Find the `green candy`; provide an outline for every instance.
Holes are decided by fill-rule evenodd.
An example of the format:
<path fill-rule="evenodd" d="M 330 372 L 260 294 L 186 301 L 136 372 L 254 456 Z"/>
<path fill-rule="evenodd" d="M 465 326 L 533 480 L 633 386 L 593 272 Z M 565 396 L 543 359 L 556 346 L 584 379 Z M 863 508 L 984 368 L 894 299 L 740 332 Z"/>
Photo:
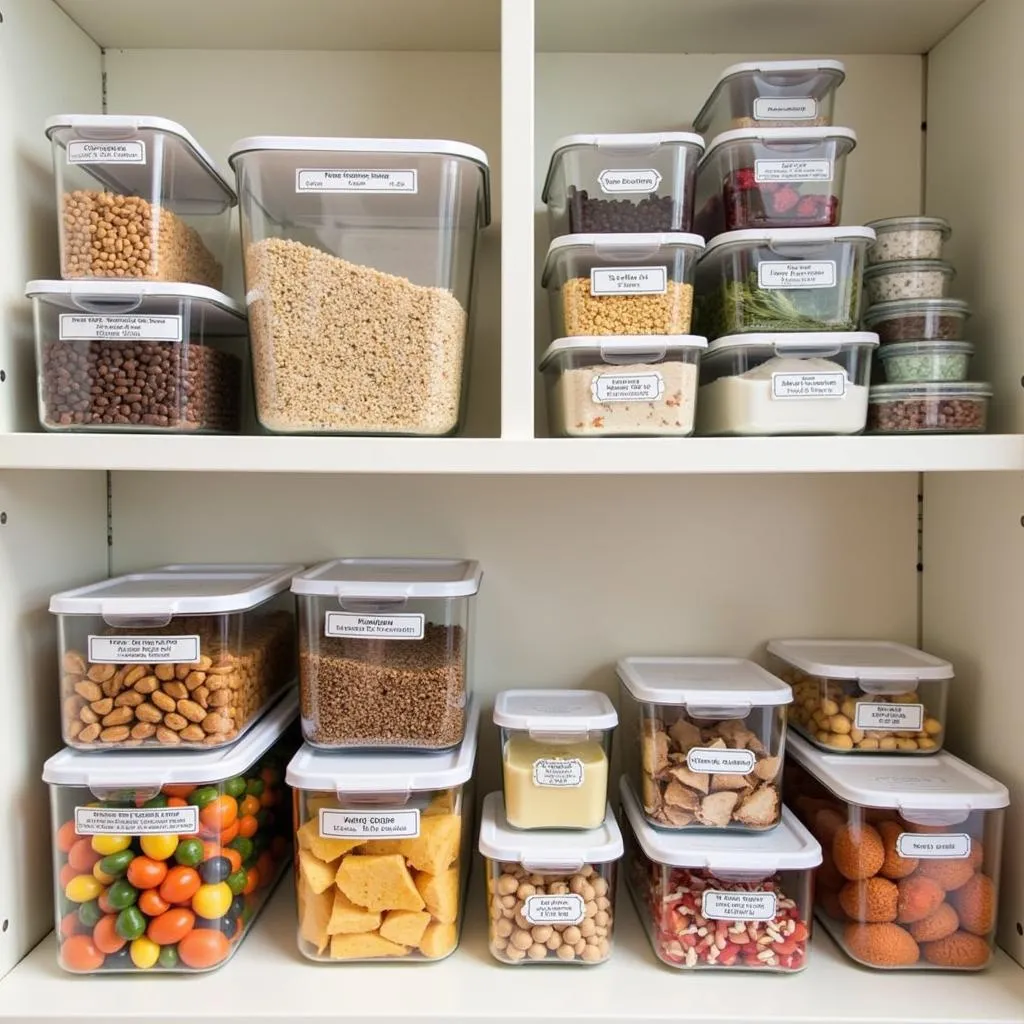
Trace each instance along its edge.
<path fill-rule="evenodd" d="M 237 798 L 243 795 L 246 790 L 246 780 L 242 777 L 235 777 L 228 780 L 225 784 L 225 789 L 228 795 Z"/>
<path fill-rule="evenodd" d="M 121 911 L 131 907 L 136 903 L 138 896 L 138 890 L 125 880 L 121 879 L 112 884 L 108 890 L 106 897 L 109 904 L 114 910 Z"/>
<path fill-rule="evenodd" d="M 240 868 L 239 870 L 230 874 L 226 880 L 227 884 L 234 895 L 238 895 L 242 893 L 245 887 L 247 880 L 247 873 L 244 868 Z"/>
<path fill-rule="evenodd" d="M 107 875 L 116 878 L 125 874 L 129 865 L 136 855 L 133 849 L 129 848 L 117 853 L 106 856 L 99 863 L 100 870 Z"/>
<path fill-rule="evenodd" d="M 162 967 L 168 969 L 172 969 L 177 967 L 179 963 L 179 958 L 176 945 L 168 945 L 162 947 L 158 956 L 158 964 Z"/>
<path fill-rule="evenodd" d="M 147 921 L 140 909 L 132 905 L 120 911 L 115 922 L 115 931 L 122 938 L 129 941 L 139 938 L 145 933 Z"/>
<path fill-rule="evenodd" d="M 200 864 L 203 858 L 203 842 L 197 838 L 189 838 L 181 841 L 177 847 L 174 855 L 177 863 L 184 866 L 195 867 Z"/>
<path fill-rule="evenodd" d="M 80 905 L 78 909 L 78 919 L 83 926 L 92 929 L 104 915 L 96 900 L 92 900 Z"/>
<path fill-rule="evenodd" d="M 190 804 L 194 805 L 202 809 L 214 800 L 220 795 L 220 791 L 219 787 L 211 786 L 206 786 L 198 789 L 194 791 L 189 799 Z"/>

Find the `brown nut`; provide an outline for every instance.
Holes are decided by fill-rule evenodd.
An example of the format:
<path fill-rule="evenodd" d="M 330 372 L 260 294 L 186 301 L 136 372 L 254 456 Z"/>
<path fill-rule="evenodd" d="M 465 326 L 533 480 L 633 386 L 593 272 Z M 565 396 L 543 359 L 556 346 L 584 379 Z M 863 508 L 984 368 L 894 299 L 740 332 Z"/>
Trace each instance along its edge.
<path fill-rule="evenodd" d="M 121 692 L 122 686 L 121 682 L 116 675 L 102 683 L 102 691 L 105 696 L 111 697 L 115 697 Z"/>
<path fill-rule="evenodd" d="M 179 733 L 182 740 L 194 743 L 202 743 L 207 737 L 200 726 L 195 724 L 190 724 Z"/>
<path fill-rule="evenodd" d="M 179 714 L 173 712 L 164 715 L 164 723 L 168 728 L 177 732 L 182 731 L 188 724 L 188 720 Z"/>
<path fill-rule="evenodd" d="M 222 689 L 211 692 L 208 702 L 211 707 L 218 708 L 222 708 L 230 704 L 232 700 L 232 695 L 230 689 Z"/>
<path fill-rule="evenodd" d="M 133 739 L 142 740 L 151 738 L 155 735 L 156 727 L 148 721 L 139 721 L 131 728 L 131 735 Z"/>
<path fill-rule="evenodd" d="M 64 653 L 62 660 L 63 672 L 80 675 L 84 675 L 87 670 L 87 665 L 85 660 L 80 652 L 74 650 L 70 650 Z"/>
<path fill-rule="evenodd" d="M 93 664 L 88 670 L 87 677 L 94 682 L 101 683 L 113 678 L 117 670 L 113 664 Z"/>
<path fill-rule="evenodd" d="M 176 701 L 161 690 L 157 690 L 152 693 L 151 698 L 153 704 L 163 712 L 173 712 L 176 708 Z"/>
<path fill-rule="evenodd" d="M 121 726 L 133 721 L 135 716 L 132 708 L 122 706 L 116 708 L 101 719 L 106 731 L 106 728 Z"/>
<path fill-rule="evenodd" d="M 192 698 L 204 707 L 208 706 L 210 694 L 208 687 L 205 684 L 198 687 L 192 694 Z"/>
<path fill-rule="evenodd" d="M 101 731 L 101 727 L 98 722 L 94 722 L 85 726 L 79 734 L 77 738 L 81 743 L 93 743 L 99 736 Z"/>
<path fill-rule="evenodd" d="M 77 718 L 80 711 L 85 705 L 85 700 L 76 694 L 66 697 L 62 706 L 65 718 Z"/>
<path fill-rule="evenodd" d="M 154 705 L 147 702 L 137 706 L 135 710 L 135 716 L 141 722 L 155 724 L 160 723 L 163 719 L 163 713 Z"/>
<path fill-rule="evenodd" d="M 191 692 L 194 691 L 205 682 L 206 678 L 205 672 L 197 671 L 194 670 L 189 672 L 184 681 L 187 689 Z"/>
<path fill-rule="evenodd" d="M 206 718 L 207 714 L 204 708 L 193 700 L 183 700 L 177 701 L 177 712 L 193 723 L 200 723 Z"/>
<path fill-rule="evenodd" d="M 159 742 L 163 744 L 172 745 L 180 743 L 181 741 L 178 733 L 170 729 L 163 727 L 157 727 L 156 732 L 156 737 Z"/>
<path fill-rule="evenodd" d="M 191 670 L 190 664 L 185 663 L 179 663 L 174 666 L 174 675 L 177 680 L 182 681 L 187 677 Z"/>
<path fill-rule="evenodd" d="M 174 680 L 175 665 L 171 664 L 157 664 L 154 669 L 154 673 L 159 680 L 164 681 Z"/>
<path fill-rule="evenodd" d="M 212 659 L 206 655 L 202 655 L 198 661 L 191 664 L 191 668 L 198 671 L 206 672 L 212 667 L 213 663 Z"/>
<path fill-rule="evenodd" d="M 139 693 L 144 695 L 148 695 L 154 692 L 159 686 L 159 681 L 155 675 L 144 675 L 134 683 L 134 690 Z"/>
<path fill-rule="evenodd" d="M 83 680 L 76 684 L 74 688 L 76 693 L 83 698 L 90 702 L 98 700 L 103 697 L 103 692 L 100 686 L 96 682 L 88 680 Z"/>
<path fill-rule="evenodd" d="M 143 695 L 134 690 L 128 690 L 118 695 L 114 700 L 115 707 L 126 708 L 132 708 L 141 705 L 145 699 Z"/>
<path fill-rule="evenodd" d="M 97 723 L 99 721 L 99 717 L 89 706 L 81 707 L 79 714 L 81 721 L 88 725 L 89 724 Z"/>
<path fill-rule="evenodd" d="M 91 710 L 99 716 L 103 716 L 108 714 L 112 711 L 114 704 L 113 699 L 109 697 L 104 697 L 103 699 L 95 701 L 90 704 Z"/>
<path fill-rule="evenodd" d="M 146 676 L 147 672 L 146 666 L 142 665 L 135 665 L 128 669 L 122 680 L 123 685 L 127 687 L 134 686 L 138 681 Z"/>
<path fill-rule="evenodd" d="M 108 743 L 120 743 L 130 738 L 130 729 L 125 725 L 118 725 L 103 729 L 100 734 L 100 741 Z"/>
<path fill-rule="evenodd" d="M 189 697 L 189 692 L 182 681 L 169 681 L 162 684 L 162 690 L 169 696 L 177 700 Z"/>
<path fill-rule="evenodd" d="M 225 733 L 229 731 L 231 727 L 231 723 L 221 715 L 217 713 L 210 713 L 206 715 L 201 724 L 204 732 L 213 735 L 217 735 Z"/>
<path fill-rule="evenodd" d="M 77 719 L 67 722 L 66 733 L 70 739 L 75 739 L 85 727 L 81 721 Z"/>

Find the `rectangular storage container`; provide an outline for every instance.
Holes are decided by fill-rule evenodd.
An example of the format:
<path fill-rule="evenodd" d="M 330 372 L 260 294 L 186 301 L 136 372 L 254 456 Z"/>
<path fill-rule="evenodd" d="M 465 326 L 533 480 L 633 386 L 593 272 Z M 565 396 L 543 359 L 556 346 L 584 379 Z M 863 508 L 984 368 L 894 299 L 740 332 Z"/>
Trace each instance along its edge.
<path fill-rule="evenodd" d="M 752 836 L 732 834 L 696 834 L 672 835 L 653 829 L 645 818 L 630 780 L 623 776 L 620 790 L 624 822 L 626 883 L 655 956 L 668 966 L 683 969 L 760 970 L 789 973 L 804 969 L 810 951 L 813 870 L 822 863 L 822 848 L 787 807 L 783 809 L 779 827 L 768 833 Z"/>
<path fill-rule="evenodd" d="M 489 948 L 493 957 L 503 964 L 601 964 L 612 955 L 616 913 L 615 904 L 618 860 L 623 856 L 623 838 L 609 805 L 596 829 L 578 831 L 554 830 L 518 831 L 508 824 L 501 793 L 490 793 L 483 802 L 478 848 L 483 856 L 487 890 Z"/>
<path fill-rule="evenodd" d="M 787 759 L 787 792 L 798 815 L 822 843 L 826 856 L 816 876 L 815 911 L 821 924 L 848 956 L 866 967 L 889 969 L 975 970 L 988 966 L 994 949 L 1004 811 L 1010 800 L 1006 787 L 944 751 L 926 759 L 911 762 L 877 754 L 855 759 L 818 751 L 799 737 L 793 737 Z"/>
<path fill-rule="evenodd" d="M 671 336 L 614 336 L 583 336 L 555 340 L 546 351 L 538 367 L 545 377 L 549 431 L 553 436 L 574 437 L 657 436 L 688 436 L 693 433 L 699 358 L 707 340 L 690 335 Z"/>
<path fill-rule="evenodd" d="M 989 405 L 993 394 L 992 384 L 983 382 L 888 384 L 874 386 L 870 389 L 867 425 L 868 432 L 877 434 L 946 433 L 982 433 L 987 430 Z"/>
<path fill-rule="evenodd" d="M 752 662 L 734 658 L 665 657 L 628 657 L 618 663 L 625 768 L 642 803 L 644 815 L 656 828 L 692 831 L 721 830 L 756 832 L 776 827 L 782 810 L 781 771 L 785 748 L 786 707 L 793 698 L 789 686 Z"/>
<path fill-rule="evenodd" d="M 466 708 L 466 728 L 459 746 L 440 754 L 398 753 L 387 756 L 354 752 L 329 753 L 305 744 L 288 765 L 286 779 L 294 791 L 294 822 L 298 852 L 295 868 L 299 951 L 309 959 L 326 962 L 389 960 L 427 961 L 445 959 L 458 945 L 470 859 L 473 805 L 472 783 L 479 717 L 472 701 Z"/>
<path fill-rule="evenodd" d="M 476 561 L 440 559 L 342 558 L 319 565 L 293 578 L 292 591 L 299 596 L 299 667 L 302 727 L 305 740 L 315 747 L 444 750 L 461 744 L 466 726 L 465 711 L 471 682 L 469 675 L 473 602 L 483 575 Z"/>
<path fill-rule="evenodd" d="M 299 744 L 296 696 L 289 693 L 231 748 L 197 752 L 137 750 L 117 757 L 102 757 L 65 749 L 45 762 L 42 779 L 49 785 L 52 818 L 57 951 L 59 965 L 69 972 L 87 974 L 112 971 L 198 972 L 218 967 L 234 954 L 292 856 L 291 825 L 283 769 Z"/>
<path fill-rule="evenodd" d="M 454 433 L 459 426 L 468 371 L 467 337 L 478 231 L 490 222 L 489 172 L 486 154 L 471 145 L 440 140 L 270 137 L 247 138 L 234 144 L 230 160 L 237 176 L 242 222 L 242 238 L 258 419 L 269 431 L 288 433 L 398 434 L 439 436 Z"/>
<path fill-rule="evenodd" d="M 944 244 L 951 236 L 951 225 L 943 218 L 915 216 L 902 216 L 872 221 L 866 225 L 876 232 L 876 241 L 867 251 L 867 265 L 872 266 L 881 263 L 896 261 L 942 259 Z"/>
<path fill-rule="evenodd" d="M 697 429 L 703 435 L 748 436 L 808 434 L 857 434 L 865 429 L 872 355 L 878 344 L 877 334 L 825 332 L 796 334 L 745 334 L 722 337 L 713 342 L 702 360 Z"/>
<path fill-rule="evenodd" d="M 682 132 L 660 133 L 624 133 L 573 135 L 560 139 L 555 143 L 541 199 L 547 204 L 551 238 L 566 234 L 671 232 L 690 232 L 692 225 L 696 168 L 705 146 L 700 135 Z"/>
<path fill-rule="evenodd" d="M 849 128 L 760 128 L 725 132 L 712 140 L 698 168 L 695 205 L 694 230 L 708 239 L 721 233 L 747 229 L 833 227 L 840 225 L 846 158 L 858 142 L 855 133 Z"/>
<path fill-rule="evenodd" d="M 141 747 L 202 748 L 235 742 L 261 715 L 279 692 L 295 682 L 295 603 L 288 591 L 291 577 L 303 567 L 285 564 L 245 565 L 168 565 L 121 576 L 52 596 L 49 608 L 58 618 L 58 661 L 64 742 L 77 749 L 119 751 Z"/>
<path fill-rule="evenodd" d="M 967 380 L 970 362 L 974 349 L 970 342 L 950 341 L 911 341 L 887 344 L 879 351 L 882 373 L 889 384 L 907 384 L 949 382 L 959 383 Z"/>
<path fill-rule="evenodd" d="M 226 295 L 205 286 L 143 281 L 29 281 L 25 295 L 33 301 L 40 424 L 46 429 L 79 431 L 176 432 L 237 432 L 241 424 L 243 366 L 248 350 L 245 310 Z"/>
<path fill-rule="evenodd" d="M 853 332 L 859 329 L 861 291 L 864 274 L 864 252 L 875 236 L 872 230 L 859 227 L 738 231 L 719 236 L 711 241 L 697 264 L 695 330 L 712 341 L 726 335 L 748 333 L 781 333 L 834 331 Z"/>
<path fill-rule="evenodd" d="M 216 168 L 211 158 L 181 125 L 158 116 L 88 115 L 58 115 L 47 120 L 45 129 L 52 146 L 60 236 L 61 276 L 66 279 L 134 278 L 155 281 L 191 283 L 221 289 L 227 252 L 232 208 L 238 203 L 234 192 Z"/>
<path fill-rule="evenodd" d="M 882 344 L 907 341 L 958 341 L 966 339 L 966 323 L 971 314 L 968 304 L 964 301 L 951 299 L 906 299 L 876 304 L 869 307 L 863 315 L 863 328 L 877 333 Z"/>
<path fill-rule="evenodd" d="M 508 823 L 516 829 L 562 828 L 595 829 L 603 822 L 608 798 L 608 780 L 612 733 L 618 722 L 617 712 L 605 693 L 585 690 L 505 690 L 496 695 L 493 718 L 500 731 L 503 774 L 503 793 Z"/>

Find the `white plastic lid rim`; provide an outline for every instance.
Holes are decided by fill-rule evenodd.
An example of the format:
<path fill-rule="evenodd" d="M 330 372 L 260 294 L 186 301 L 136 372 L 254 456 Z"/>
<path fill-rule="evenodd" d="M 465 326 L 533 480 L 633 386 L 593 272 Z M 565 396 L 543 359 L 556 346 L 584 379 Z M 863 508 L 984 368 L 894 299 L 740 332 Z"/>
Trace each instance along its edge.
<path fill-rule="evenodd" d="M 471 560 L 436 558 L 412 559 L 382 558 L 341 558 L 322 563 L 294 576 L 291 582 L 291 592 L 301 595 L 357 599 L 395 601 L 426 598 L 453 598 L 473 596 L 478 592 L 483 575 L 478 563 Z"/>
<path fill-rule="evenodd" d="M 563 689 L 515 689 L 498 692 L 495 701 L 493 715 L 494 724 L 504 729 L 527 732 L 532 736 L 552 735 L 573 736 L 614 729 L 618 723 L 618 714 L 610 699 L 600 691 Z"/>

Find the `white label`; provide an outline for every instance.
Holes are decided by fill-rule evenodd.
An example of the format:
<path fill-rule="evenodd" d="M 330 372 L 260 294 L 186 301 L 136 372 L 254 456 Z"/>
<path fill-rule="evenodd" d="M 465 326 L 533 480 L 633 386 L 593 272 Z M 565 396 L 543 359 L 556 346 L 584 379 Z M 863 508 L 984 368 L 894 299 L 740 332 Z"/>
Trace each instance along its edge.
<path fill-rule="evenodd" d="M 524 919 L 532 925 L 557 924 L 573 925 L 581 923 L 585 917 L 585 903 L 581 895 L 575 894 L 563 895 L 531 895 L 526 898 L 522 911 Z"/>
<path fill-rule="evenodd" d="M 605 374 L 595 376 L 592 381 L 591 391 L 594 401 L 599 403 L 622 402 L 649 402 L 656 401 L 663 395 L 665 388 L 664 380 L 658 372 L 649 374 Z"/>
<path fill-rule="evenodd" d="M 902 857 L 923 859 L 934 858 L 965 859 L 971 855 L 971 837 L 966 834 L 932 834 L 902 833 L 898 836 L 896 845 L 897 853 Z"/>
<path fill-rule="evenodd" d="M 825 373 L 772 373 L 772 398 L 777 399 L 822 399 L 843 398 L 846 393 L 847 377 L 845 372 Z"/>
<path fill-rule="evenodd" d="M 418 192 L 418 171 L 413 169 L 296 169 L 296 192 L 391 194 L 395 193 L 414 194 Z"/>
<path fill-rule="evenodd" d="M 629 293 L 659 294 L 667 292 L 667 266 L 659 267 L 637 267 L 593 268 L 591 272 L 591 295 L 596 296 Z"/>
<path fill-rule="evenodd" d="M 416 809 L 389 811 L 354 811 L 338 809 L 321 808 L 319 814 L 319 831 L 321 836 L 327 838 L 353 838 L 362 839 L 385 838 L 414 838 L 420 835 L 420 812 Z"/>
<path fill-rule="evenodd" d="M 156 316 L 134 315 L 115 316 L 103 315 L 59 314 L 59 339 L 63 341 L 90 340 L 143 340 L 179 342 L 183 340 L 182 316 Z"/>
<path fill-rule="evenodd" d="M 584 767 L 581 759 L 538 759 L 533 764 L 533 782 L 536 787 L 576 788 L 582 786 L 584 779 Z"/>
<path fill-rule="evenodd" d="M 103 834 L 126 835 L 167 834 L 191 834 L 199 831 L 199 807 L 190 805 L 185 807 L 151 808 L 109 808 L 75 807 L 75 833 L 83 836 Z"/>
<path fill-rule="evenodd" d="M 90 141 L 77 140 L 68 142 L 66 151 L 68 164 L 90 163 L 103 164 L 124 163 L 140 165 L 146 165 L 146 145 L 142 140 L 126 141 Z"/>
<path fill-rule="evenodd" d="M 701 915 L 711 920 L 748 921 L 766 921 L 774 919 L 776 915 L 776 894 L 772 892 L 756 892 L 705 890 L 702 895 Z"/>
<path fill-rule="evenodd" d="M 755 768 L 756 757 L 753 751 L 716 748 L 691 748 L 687 753 L 687 766 L 692 772 L 746 775 Z"/>
<path fill-rule="evenodd" d="M 173 636 L 103 636 L 89 635 L 88 640 L 88 662 L 104 664 L 135 663 L 159 664 L 164 663 L 194 663 L 200 660 L 200 639 L 199 635 Z"/>
<path fill-rule="evenodd" d="M 758 283 L 760 288 L 769 290 L 784 289 L 788 290 L 803 289 L 832 288 L 836 285 L 836 261 L 795 261 L 791 262 L 771 261 L 761 261 L 758 266 Z"/>
<path fill-rule="evenodd" d="M 813 97 L 799 98 L 781 98 L 759 97 L 753 100 L 753 115 L 756 120 L 811 120 L 817 116 L 817 102 Z"/>
<path fill-rule="evenodd" d="M 650 193 L 655 192 L 663 176 L 655 169 L 603 169 L 598 176 L 598 181 L 602 191 L 609 194 L 624 193 Z"/>
<path fill-rule="evenodd" d="M 854 727 L 864 730 L 902 731 L 919 731 L 923 728 L 924 708 L 923 704 L 861 703 L 856 704 Z"/>
<path fill-rule="evenodd" d="M 815 181 L 830 182 L 833 178 L 833 168 L 832 161 L 828 159 L 755 159 L 755 182 L 759 183 L 780 181 L 801 182 Z"/>
<path fill-rule="evenodd" d="M 358 638 L 377 638 L 419 640 L 423 638 L 425 629 L 425 615 L 411 613 L 382 615 L 326 612 L 325 635 L 333 637 Z"/>

